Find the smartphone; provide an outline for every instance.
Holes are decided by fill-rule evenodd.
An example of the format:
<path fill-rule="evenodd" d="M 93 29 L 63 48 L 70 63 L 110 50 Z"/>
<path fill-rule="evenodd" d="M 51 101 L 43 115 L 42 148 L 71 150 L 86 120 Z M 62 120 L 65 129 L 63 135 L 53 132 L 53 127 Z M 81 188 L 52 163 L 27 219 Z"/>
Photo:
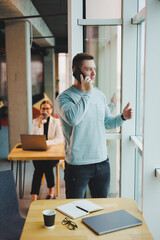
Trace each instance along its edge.
<path fill-rule="evenodd" d="M 80 84 L 81 82 L 80 74 L 84 75 L 83 76 L 84 79 L 86 76 L 79 68 L 76 68 L 74 72 L 73 71 L 73 75 L 79 82 Z"/>

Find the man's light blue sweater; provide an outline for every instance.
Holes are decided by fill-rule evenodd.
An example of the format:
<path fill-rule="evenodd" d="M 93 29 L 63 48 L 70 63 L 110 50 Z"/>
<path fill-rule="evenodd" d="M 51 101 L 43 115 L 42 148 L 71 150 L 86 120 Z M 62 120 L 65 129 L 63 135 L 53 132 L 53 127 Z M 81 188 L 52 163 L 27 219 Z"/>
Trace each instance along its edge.
<path fill-rule="evenodd" d="M 57 97 L 56 102 L 56 107 L 62 124 L 62 128 L 65 139 L 65 146 L 66 160 L 69 164 L 78 165 L 83 165 L 97 163 L 106 160 L 107 156 L 106 138 L 105 133 L 105 129 L 110 129 L 118 127 L 122 125 L 123 121 L 121 115 L 113 117 L 108 106 L 107 107 L 106 99 L 103 93 L 96 88 L 94 88 L 92 92 L 87 92 L 81 91 L 72 86 Z"/>

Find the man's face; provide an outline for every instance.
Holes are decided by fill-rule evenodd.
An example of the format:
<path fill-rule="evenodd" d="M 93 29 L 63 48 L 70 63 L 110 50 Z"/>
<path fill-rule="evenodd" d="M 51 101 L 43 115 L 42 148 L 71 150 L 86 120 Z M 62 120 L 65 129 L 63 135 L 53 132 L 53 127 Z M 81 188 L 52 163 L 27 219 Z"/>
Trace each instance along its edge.
<path fill-rule="evenodd" d="M 81 67 L 81 71 L 87 76 L 89 76 L 92 81 L 93 85 L 95 80 L 96 74 L 96 68 L 95 64 L 93 60 L 83 60 L 83 63 Z"/>

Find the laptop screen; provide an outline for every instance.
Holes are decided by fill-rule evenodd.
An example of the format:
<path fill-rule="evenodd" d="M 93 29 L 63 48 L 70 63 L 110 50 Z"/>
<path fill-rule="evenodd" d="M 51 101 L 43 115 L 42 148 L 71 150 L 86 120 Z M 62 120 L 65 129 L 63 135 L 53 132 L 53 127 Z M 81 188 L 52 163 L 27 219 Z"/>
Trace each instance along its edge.
<path fill-rule="evenodd" d="M 20 135 L 21 139 L 22 145 L 23 150 L 28 150 L 43 151 L 47 150 L 46 137 L 45 135 L 38 135 L 26 134 L 22 134 Z"/>

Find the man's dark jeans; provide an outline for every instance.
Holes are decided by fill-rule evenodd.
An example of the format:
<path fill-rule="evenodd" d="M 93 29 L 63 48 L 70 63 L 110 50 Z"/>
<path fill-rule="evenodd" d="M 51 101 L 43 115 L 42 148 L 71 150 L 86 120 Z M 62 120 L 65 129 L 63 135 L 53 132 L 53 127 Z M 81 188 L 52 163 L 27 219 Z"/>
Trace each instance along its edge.
<path fill-rule="evenodd" d="M 66 198 L 84 198 L 86 191 L 87 184 L 89 187 L 92 198 L 105 198 L 108 196 L 110 184 L 110 168 L 109 159 L 107 158 L 108 159 L 104 161 L 99 163 L 86 165 L 72 165 L 65 162 L 65 174 L 66 194 Z"/>

